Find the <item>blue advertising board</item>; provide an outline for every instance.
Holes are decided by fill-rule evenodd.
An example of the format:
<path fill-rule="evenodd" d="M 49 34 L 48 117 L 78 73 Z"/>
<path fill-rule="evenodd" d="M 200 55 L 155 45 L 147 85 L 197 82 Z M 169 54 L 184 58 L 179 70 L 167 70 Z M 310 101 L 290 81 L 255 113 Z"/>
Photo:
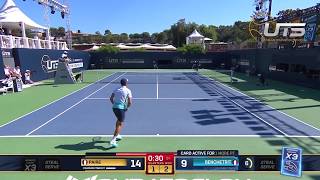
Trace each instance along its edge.
<path fill-rule="evenodd" d="M 315 15 L 305 19 L 304 21 L 306 24 L 304 40 L 308 42 L 314 42 L 316 38 L 317 27 L 318 17 L 319 16 Z"/>
<path fill-rule="evenodd" d="M 15 64 L 20 66 L 22 72 L 25 72 L 26 70 L 30 70 L 32 74 L 32 81 L 38 81 L 53 78 L 56 71 L 58 63 L 64 51 L 58 50 L 36 49 L 26 49 L 21 48 L 17 49 L 13 49 L 14 54 L 15 58 Z M 86 52 L 70 50 L 68 53 L 68 57 L 70 60 L 70 65 L 74 72 L 88 69 L 90 58 L 90 54 Z"/>

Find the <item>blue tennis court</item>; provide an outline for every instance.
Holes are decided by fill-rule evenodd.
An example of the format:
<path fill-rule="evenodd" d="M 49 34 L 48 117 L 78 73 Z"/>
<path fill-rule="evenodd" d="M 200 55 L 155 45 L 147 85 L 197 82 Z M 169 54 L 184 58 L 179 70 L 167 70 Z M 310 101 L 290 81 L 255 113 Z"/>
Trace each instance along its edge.
<path fill-rule="evenodd" d="M 34 136 L 57 135 L 61 136 L 84 135 L 111 135 L 114 129 L 115 119 L 109 97 L 114 89 L 119 86 L 120 78 L 129 78 L 129 87 L 133 93 L 133 106 L 128 110 L 124 128 L 122 132 L 123 135 L 149 136 L 160 135 L 177 136 L 181 135 L 226 136 L 300 136 L 320 136 L 320 130 L 312 126 L 268 106 L 238 91 L 216 81 L 203 76 L 195 72 L 116 72 L 71 94 L 53 102 L 41 108 L 0 127 L 0 136 Z"/>

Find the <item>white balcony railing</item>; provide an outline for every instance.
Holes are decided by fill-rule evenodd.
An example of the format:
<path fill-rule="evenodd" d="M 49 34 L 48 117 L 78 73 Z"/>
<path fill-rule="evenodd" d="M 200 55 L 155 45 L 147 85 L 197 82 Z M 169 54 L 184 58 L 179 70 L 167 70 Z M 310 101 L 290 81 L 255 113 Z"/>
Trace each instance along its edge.
<path fill-rule="evenodd" d="M 54 41 L 47 40 L 43 40 L 36 38 L 35 39 L 29 38 L 18 37 L 10 35 L 0 35 L 0 47 L 3 48 L 9 48 L 7 49 L 16 48 L 21 48 L 40 49 L 48 49 L 63 50 L 67 50 L 67 44 L 66 42 Z"/>

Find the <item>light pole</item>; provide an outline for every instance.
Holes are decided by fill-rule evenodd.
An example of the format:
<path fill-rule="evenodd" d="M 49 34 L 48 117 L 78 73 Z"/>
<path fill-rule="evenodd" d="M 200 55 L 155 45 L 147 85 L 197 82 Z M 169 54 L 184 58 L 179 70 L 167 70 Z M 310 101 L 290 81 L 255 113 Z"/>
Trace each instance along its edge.
<path fill-rule="evenodd" d="M 269 0 L 269 4 L 268 13 L 268 21 L 271 20 L 272 4 L 272 0 Z"/>
<path fill-rule="evenodd" d="M 50 36 L 49 33 L 50 26 L 49 19 L 49 10 L 51 10 L 51 14 L 53 14 L 56 12 L 54 11 L 59 11 L 61 14 L 62 19 L 66 19 L 67 32 L 66 33 L 68 48 L 71 49 L 72 47 L 72 33 L 70 27 L 70 9 L 68 5 L 67 0 L 63 0 L 64 5 L 57 0 L 37 0 L 38 4 L 44 6 L 45 10 L 45 20 L 47 21 L 48 31 L 47 30 L 48 36 L 47 34 L 48 38 Z"/>

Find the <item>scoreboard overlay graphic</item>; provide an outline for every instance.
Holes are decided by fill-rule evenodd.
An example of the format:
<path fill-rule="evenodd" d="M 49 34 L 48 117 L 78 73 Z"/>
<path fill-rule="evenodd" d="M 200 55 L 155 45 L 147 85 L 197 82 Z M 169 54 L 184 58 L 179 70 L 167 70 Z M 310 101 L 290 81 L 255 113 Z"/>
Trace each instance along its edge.
<path fill-rule="evenodd" d="M 176 152 L 162 152 L 140 153 L 87 153 L 84 155 L 24 155 L 0 155 L 0 171 L 65 171 L 120 172 L 135 172 L 144 173 L 148 175 L 171 175 L 176 173 L 195 172 L 233 171 L 281 171 L 282 155 L 240 155 L 237 150 L 180 150 Z M 320 155 L 305 155 L 299 159 L 304 167 L 303 171 L 320 171 L 320 167 L 312 162 L 320 161 Z"/>

